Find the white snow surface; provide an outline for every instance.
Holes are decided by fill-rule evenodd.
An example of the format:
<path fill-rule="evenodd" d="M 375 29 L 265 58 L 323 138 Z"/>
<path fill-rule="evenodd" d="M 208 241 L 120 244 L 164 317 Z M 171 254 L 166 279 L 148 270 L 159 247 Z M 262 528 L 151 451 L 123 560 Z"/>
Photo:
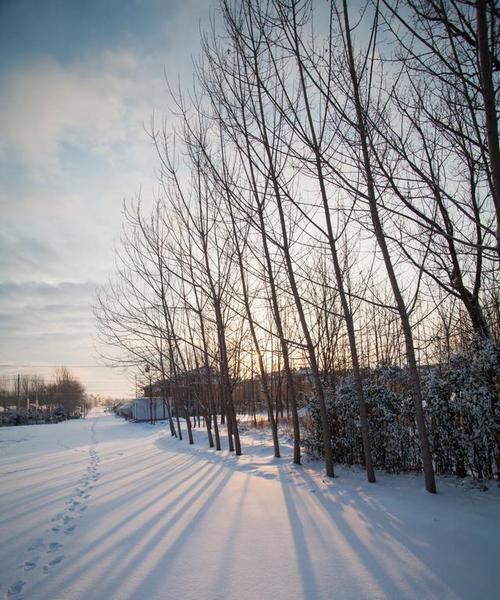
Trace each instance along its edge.
<path fill-rule="evenodd" d="M 378 483 L 368 485 L 360 469 L 337 468 L 338 478 L 325 480 L 319 461 L 295 468 L 290 461 L 291 446 L 283 444 L 283 459 L 274 459 L 268 434 L 252 431 L 242 434 L 243 457 L 208 449 L 204 430 L 195 430 L 196 445 L 171 438 L 166 424 L 130 423 L 97 410 L 87 418 L 58 424 L 0 428 L 0 597 L 19 600 L 163 600 L 171 598 L 187 600 L 402 599 L 491 599 L 500 597 L 500 488 L 492 481 L 486 493 L 454 479 L 438 478 L 439 494 L 425 493 L 421 476 L 378 474 Z"/>

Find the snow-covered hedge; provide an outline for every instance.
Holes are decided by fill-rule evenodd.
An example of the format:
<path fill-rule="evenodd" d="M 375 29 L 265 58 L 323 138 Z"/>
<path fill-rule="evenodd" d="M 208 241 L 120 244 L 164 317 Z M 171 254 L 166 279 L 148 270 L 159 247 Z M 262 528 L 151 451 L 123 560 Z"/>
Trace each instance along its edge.
<path fill-rule="evenodd" d="M 499 380 L 500 350 L 494 343 L 484 342 L 451 357 L 449 364 L 428 367 L 421 372 L 424 397 L 424 408 L 436 472 L 463 475 L 470 474 L 477 478 L 489 478 L 495 475 L 500 463 L 500 423 Z M 392 472 L 417 470 L 421 469 L 420 450 L 408 377 L 405 370 L 393 365 L 385 365 L 365 375 L 364 386 L 368 410 L 373 461 L 377 467 Z M 352 375 L 341 378 L 334 393 L 328 393 L 327 406 L 336 463 L 363 464 L 363 456 L 359 414 Z M 323 452 L 318 401 L 312 396 L 308 407 L 311 415 L 310 425 L 304 437 L 304 446 L 319 455 Z"/>

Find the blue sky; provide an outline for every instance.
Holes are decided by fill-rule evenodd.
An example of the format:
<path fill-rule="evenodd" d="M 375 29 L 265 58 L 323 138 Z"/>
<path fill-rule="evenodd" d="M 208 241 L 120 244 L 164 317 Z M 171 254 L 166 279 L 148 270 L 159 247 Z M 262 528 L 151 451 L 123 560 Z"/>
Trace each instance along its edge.
<path fill-rule="evenodd" d="M 120 396 L 131 391 L 130 381 L 120 373 L 99 366 L 94 347 L 95 326 L 91 311 L 96 286 L 104 283 L 113 268 L 113 248 L 120 236 L 122 202 L 140 193 L 146 202 L 155 195 L 157 162 L 145 129 L 153 112 L 160 115 L 168 110 L 168 97 L 163 75 L 190 83 L 192 58 L 199 49 L 199 27 L 207 24 L 211 2 L 191 0 L 0 0 L 0 97 L 0 337 L 0 375 L 12 376 L 19 371 L 51 376 L 51 365 L 67 365 L 80 377 L 90 392 Z"/>

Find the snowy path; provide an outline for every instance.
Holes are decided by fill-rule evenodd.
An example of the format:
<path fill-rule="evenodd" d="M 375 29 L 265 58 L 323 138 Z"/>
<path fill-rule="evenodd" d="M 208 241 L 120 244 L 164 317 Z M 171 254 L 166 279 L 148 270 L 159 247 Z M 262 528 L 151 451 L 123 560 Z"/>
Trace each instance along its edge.
<path fill-rule="evenodd" d="M 456 487 L 453 481 L 440 481 L 440 494 L 434 497 L 422 491 L 419 477 L 380 477 L 376 486 L 366 484 L 361 473 L 342 470 L 334 481 L 324 481 L 318 468 L 293 468 L 288 458 L 275 460 L 264 435 L 244 436 L 244 456 L 239 458 L 207 449 L 201 430 L 196 447 L 171 439 L 164 426 L 129 423 L 97 412 L 86 420 L 47 425 L 0 429 L 0 596 L 13 600 L 155 600 L 177 598 L 188 600 L 247 600 L 427 598 L 497 599 L 500 588 L 500 493 L 495 483 L 487 493 Z"/>

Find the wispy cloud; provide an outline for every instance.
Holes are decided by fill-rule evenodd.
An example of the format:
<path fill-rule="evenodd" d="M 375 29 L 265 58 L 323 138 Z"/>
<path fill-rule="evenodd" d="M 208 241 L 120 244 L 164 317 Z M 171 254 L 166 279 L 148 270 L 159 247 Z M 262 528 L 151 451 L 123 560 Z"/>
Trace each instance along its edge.
<path fill-rule="evenodd" d="M 101 160 L 114 145 L 128 143 L 130 129 L 139 126 L 142 110 L 146 110 L 142 87 L 138 81 L 138 59 L 130 53 L 106 53 L 64 66 L 47 57 L 42 58 L 11 73 L 2 84 L 3 98 L 0 108 L 0 128 L 3 132 L 1 146 L 3 159 L 14 156 L 26 168 L 29 175 L 39 181 L 46 181 L 55 176 L 60 176 L 67 151 L 72 147 L 85 149 L 88 153 L 99 152 Z"/>
<path fill-rule="evenodd" d="M 123 199 L 134 197 L 141 190 L 146 203 L 156 190 L 156 156 L 145 130 L 153 111 L 160 116 L 167 111 L 168 95 L 164 80 L 164 70 L 175 83 L 178 73 L 190 84 L 191 59 L 197 50 L 200 19 L 206 22 L 210 4 L 194 0 L 143 0 L 110 4 L 95 0 L 83 3 L 40 3 L 35 0 L 0 3 L 0 19 L 5 30 L 0 40 L 0 236 L 0 354 L 4 361 L 71 363 L 93 363 L 97 359 L 93 347 L 94 325 L 90 308 L 96 284 L 102 284 L 113 267 L 113 245 L 120 236 Z M 96 370 L 92 387 L 95 392 L 99 389 Z"/>

